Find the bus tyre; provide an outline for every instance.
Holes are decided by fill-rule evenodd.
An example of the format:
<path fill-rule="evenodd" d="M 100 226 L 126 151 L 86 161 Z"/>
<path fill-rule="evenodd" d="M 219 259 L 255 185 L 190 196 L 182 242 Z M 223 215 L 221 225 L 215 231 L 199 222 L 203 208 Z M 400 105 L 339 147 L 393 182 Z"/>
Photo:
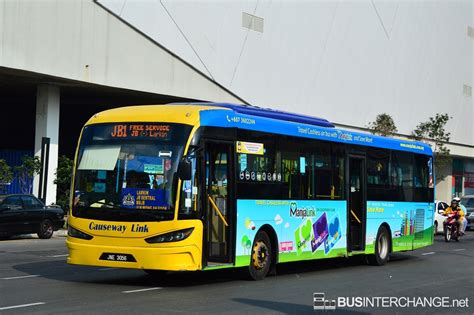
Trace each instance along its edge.
<path fill-rule="evenodd" d="M 273 255 L 270 238 L 265 231 L 259 231 L 256 236 L 252 248 L 251 256 L 251 260 L 248 273 L 252 280 L 261 280 L 265 278 L 269 271 L 272 263 L 272 255 Z"/>
<path fill-rule="evenodd" d="M 381 226 L 378 231 L 375 244 L 375 253 L 368 256 L 368 260 L 369 264 L 376 266 L 380 266 L 385 265 L 388 260 L 389 256 L 390 248 L 390 238 L 388 230 L 385 226 Z"/>
<path fill-rule="evenodd" d="M 52 237 L 53 233 L 53 226 L 52 222 L 48 219 L 44 219 L 46 220 L 41 221 L 39 226 L 39 230 L 37 234 L 40 239 L 48 239 Z"/>

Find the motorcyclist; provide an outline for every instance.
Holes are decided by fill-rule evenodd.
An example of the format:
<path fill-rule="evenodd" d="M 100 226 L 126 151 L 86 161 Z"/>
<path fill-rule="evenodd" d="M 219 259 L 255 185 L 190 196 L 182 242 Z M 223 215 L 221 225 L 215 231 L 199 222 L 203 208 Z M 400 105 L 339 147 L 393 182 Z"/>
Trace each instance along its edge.
<path fill-rule="evenodd" d="M 454 199 L 458 201 L 458 204 L 462 210 L 465 216 L 467 213 L 466 208 L 461 202 L 461 198 L 457 197 L 456 197 L 452 199 Z M 467 222 L 468 223 L 466 218 L 464 215 L 463 220 L 463 229 L 461 230 L 463 233 L 464 234 L 466 230 L 467 226 Z"/>
<path fill-rule="evenodd" d="M 443 215 L 456 214 L 457 214 L 458 217 L 456 221 L 458 228 L 458 230 L 460 234 L 464 234 L 463 229 L 463 227 L 464 213 L 462 209 L 459 205 L 459 201 L 455 198 L 451 201 L 451 205 L 443 212 Z"/>

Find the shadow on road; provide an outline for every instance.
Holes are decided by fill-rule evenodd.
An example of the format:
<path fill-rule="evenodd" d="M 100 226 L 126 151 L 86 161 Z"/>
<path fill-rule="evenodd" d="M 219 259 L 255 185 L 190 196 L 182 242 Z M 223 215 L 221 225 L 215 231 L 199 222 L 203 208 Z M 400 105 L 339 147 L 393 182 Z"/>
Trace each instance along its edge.
<path fill-rule="evenodd" d="M 273 311 L 280 313 L 291 314 L 315 314 L 315 310 L 311 306 L 291 303 L 270 301 L 254 299 L 240 298 L 236 298 L 232 300 L 240 303 L 267 309 Z M 329 314 L 370 314 L 368 313 L 355 311 L 345 310 L 336 310 L 334 311 L 330 311 Z"/>
<path fill-rule="evenodd" d="M 45 278 L 68 282 L 110 285 L 119 285 L 143 287 L 153 286 L 168 287 L 187 287 L 235 281 L 246 281 L 245 272 L 244 268 L 236 269 L 226 269 L 209 271 L 187 272 L 169 272 L 163 277 L 154 277 L 147 274 L 141 270 L 129 269 L 118 269 L 95 267 L 67 265 L 64 260 L 50 260 L 46 261 L 18 264 L 13 266 L 13 268 L 23 273 L 30 274 L 38 274 Z M 309 273 L 315 273 L 340 269 L 346 269 L 357 268 L 363 270 L 378 267 L 366 266 L 365 257 L 361 256 L 354 256 L 356 257 L 327 259 L 283 264 L 277 266 L 277 277 L 289 275 L 294 275 L 298 276 Z M 398 253 L 391 256 L 391 263 L 396 263 L 408 260 L 416 260 L 420 257 Z"/>

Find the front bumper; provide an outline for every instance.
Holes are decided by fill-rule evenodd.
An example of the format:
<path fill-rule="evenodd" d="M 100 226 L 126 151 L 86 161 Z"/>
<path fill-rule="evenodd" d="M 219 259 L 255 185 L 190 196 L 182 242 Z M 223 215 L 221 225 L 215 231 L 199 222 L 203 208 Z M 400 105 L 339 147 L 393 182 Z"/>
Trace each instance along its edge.
<path fill-rule="evenodd" d="M 69 252 L 67 263 L 71 264 L 112 267 L 142 269 L 151 269 L 175 271 L 193 271 L 202 269 L 200 249 L 196 246 L 190 245 L 171 247 L 134 247 L 88 244 L 80 242 L 75 242 L 73 238 L 69 237 L 66 242 Z M 126 262 L 102 260 L 98 259 L 105 253 L 130 254 L 135 258 L 136 262 Z"/>

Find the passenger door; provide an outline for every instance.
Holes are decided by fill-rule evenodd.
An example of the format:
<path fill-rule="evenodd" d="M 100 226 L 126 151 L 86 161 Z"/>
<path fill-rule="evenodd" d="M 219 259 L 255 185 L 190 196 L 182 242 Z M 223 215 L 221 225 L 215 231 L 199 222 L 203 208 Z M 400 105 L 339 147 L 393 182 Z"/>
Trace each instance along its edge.
<path fill-rule="evenodd" d="M 38 230 L 40 222 L 44 219 L 45 211 L 43 203 L 34 197 L 30 196 L 21 196 L 21 197 L 25 211 L 24 219 L 26 223 L 26 227 L 29 231 L 34 232 Z"/>
<path fill-rule="evenodd" d="M 348 220 L 349 224 L 348 243 L 348 251 L 361 251 L 365 249 L 366 219 L 366 209 L 367 205 L 366 196 L 366 160 L 364 156 L 353 155 L 349 157 L 348 165 L 349 164 L 348 170 L 349 174 L 348 178 L 349 182 L 348 199 Z"/>
<path fill-rule="evenodd" d="M 231 239 L 233 236 L 233 216 L 234 212 L 232 177 L 233 179 L 233 143 L 221 141 L 217 142 L 209 140 L 205 142 L 205 148 L 203 161 L 204 187 L 203 193 L 205 194 L 202 199 L 204 204 L 205 244 L 204 248 L 207 258 L 208 265 L 218 263 L 231 263 L 232 244 Z"/>
<path fill-rule="evenodd" d="M 0 213 L 0 231 L 5 232 L 11 234 L 18 233 L 22 233 L 25 231 L 24 216 L 24 211 L 20 196 L 11 196 L 6 198 L 3 202 L 1 206 Z"/>

